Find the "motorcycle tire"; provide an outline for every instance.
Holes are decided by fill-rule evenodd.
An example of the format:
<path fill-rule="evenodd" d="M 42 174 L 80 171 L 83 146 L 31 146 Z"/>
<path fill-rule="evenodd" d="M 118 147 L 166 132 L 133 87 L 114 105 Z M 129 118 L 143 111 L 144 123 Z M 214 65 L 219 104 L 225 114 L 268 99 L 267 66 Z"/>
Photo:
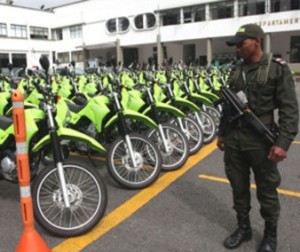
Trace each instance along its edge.
<path fill-rule="evenodd" d="M 162 159 L 162 171 L 169 171 L 178 169 L 184 165 L 187 160 L 189 156 L 189 144 L 187 139 L 184 133 L 177 127 L 168 123 L 162 123 L 161 126 L 163 131 L 166 138 L 166 144 L 169 150 L 167 152 L 162 141 L 162 138 L 158 129 L 150 129 L 147 134 L 149 139 L 156 144 L 161 153 Z"/>
<path fill-rule="evenodd" d="M 181 129 L 186 136 L 187 140 L 188 139 L 190 151 L 189 154 L 191 155 L 197 153 L 203 146 L 203 138 L 204 138 L 202 129 L 201 128 L 193 119 L 187 116 L 186 115 L 183 119 L 182 117 L 182 123 L 184 127 L 184 129 Z M 178 119 L 171 119 L 171 121 L 170 122 L 178 127 L 180 127 L 179 124 Z"/>
<path fill-rule="evenodd" d="M 199 125 L 201 128 L 203 132 L 204 137 L 203 138 L 203 143 L 206 144 L 210 143 L 214 140 L 217 133 L 216 126 L 214 121 L 211 116 L 207 113 L 203 111 L 199 111 L 201 112 L 197 112 L 201 121 L 201 125 Z M 197 121 L 196 117 L 194 113 L 192 113 L 189 116 L 194 119 L 193 120 Z"/>
<path fill-rule="evenodd" d="M 99 173 L 95 170 L 76 160 L 76 163 L 69 160 L 63 163 L 63 168 L 66 181 L 68 193 L 70 201 L 70 208 L 66 208 L 64 203 L 57 170 L 54 164 L 42 170 L 37 176 L 33 183 L 32 192 L 33 203 L 35 218 L 40 225 L 51 234 L 61 237 L 71 237 L 81 235 L 86 233 L 94 227 L 100 221 L 103 216 L 107 206 L 107 189 Z"/>
<path fill-rule="evenodd" d="M 141 189 L 147 187 L 157 180 L 160 174 L 162 166 L 162 159 L 158 149 L 155 144 L 151 142 L 148 138 L 140 134 L 136 133 L 131 133 L 128 135 L 132 145 L 136 163 L 137 163 L 137 167 L 133 167 L 132 161 L 128 151 L 127 145 L 124 137 L 120 136 L 112 142 L 108 151 L 107 158 L 108 163 L 107 165 L 109 173 L 114 180 L 121 185 L 129 189 Z"/>
<path fill-rule="evenodd" d="M 209 114 L 214 121 L 216 128 L 217 133 L 219 128 L 220 123 L 220 119 L 221 115 L 220 111 L 216 108 L 212 106 L 206 106 L 205 111 L 205 112 Z"/>

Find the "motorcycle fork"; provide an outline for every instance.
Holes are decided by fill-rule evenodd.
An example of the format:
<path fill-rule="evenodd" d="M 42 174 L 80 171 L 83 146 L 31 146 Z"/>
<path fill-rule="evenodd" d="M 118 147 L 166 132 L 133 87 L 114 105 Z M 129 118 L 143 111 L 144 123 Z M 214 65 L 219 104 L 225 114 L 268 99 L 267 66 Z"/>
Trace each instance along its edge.
<path fill-rule="evenodd" d="M 161 139 L 163 143 L 164 148 L 166 152 L 169 152 L 170 148 L 170 147 L 167 143 L 167 139 L 164 133 L 163 128 L 161 124 L 158 124 L 158 128 Z"/>
<path fill-rule="evenodd" d="M 163 128 L 160 122 L 160 120 L 158 116 L 158 112 L 156 107 L 154 103 L 154 101 L 152 97 L 150 97 L 151 105 L 151 109 L 154 120 L 158 125 L 158 131 L 162 141 L 164 148 L 167 154 L 170 150 L 170 146 L 167 143 L 167 139 L 163 130 Z"/>
<path fill-rule="evenodd" d="M 127 127 L 123 113 L 122 113 L 120 105 L 116 108 L 119 110 L 118 113 L 118 121 L 117 126 L 118 124 L 118 130 L 120 134 L 124 137 L 125 141 L 125 147 L 128 151 L 130 157 L 132 161 L 134 168 L 138 166 L 137 165 L 136 161 L 132 144 L 129 134 L 129 131 Z"/>
<path fill-rule="evenodd" d="M 195 116 L 197 122 L 199 126 L 200 126 L 203 130 L 204 126 L 200 117 L 199 113 L 197 112 L 193 112 Z"/>
<path fill-rule="evenodd" d="M 70 208 L 70 204 L 65 176 L 64 177 L 63 160 L 62 150 L 61 148 L 60 141 L 57 134 L 57 129 L 55 123 L 53 119 L 52 110 L 51 112 L 52 108 L 50 105 L 47 105 L 48 122 L 50 130 L 49 132 L 50 134 L 51 143 L 53 152 L 54 160 L 57 167 L 59 180 L 60 182 L 60 186 L 62 191 L 65 207 Z"/>
<path fill-rule="evenodd" d="M 184 125 L 182 119 L 183 118 L 178 118 L 180 117 L 176 118 L 176 119 L 178 123 L 180 128 L 185 135 L 187 135 L 188 131 Z"/>

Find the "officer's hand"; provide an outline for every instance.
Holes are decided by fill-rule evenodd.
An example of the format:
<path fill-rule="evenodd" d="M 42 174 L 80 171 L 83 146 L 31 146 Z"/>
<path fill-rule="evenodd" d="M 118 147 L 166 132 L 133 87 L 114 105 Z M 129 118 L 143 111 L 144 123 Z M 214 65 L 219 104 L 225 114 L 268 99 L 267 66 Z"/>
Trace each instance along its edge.
<path fill-rule="evenodd" d="M 279 162 L 283 160 L 287 157 L 287 151 L 283 149 L 280 147 L 276 146 L 272 146 L 269 153 L 268 158 L 270 160 L 274 162 Z"/>
<path fill-rule="evenodd" d="M 224 137 L 220 136 L 218 136 L 217 143 L 218 148 L 222 151 L 225 149 L 224 144 Z"/>

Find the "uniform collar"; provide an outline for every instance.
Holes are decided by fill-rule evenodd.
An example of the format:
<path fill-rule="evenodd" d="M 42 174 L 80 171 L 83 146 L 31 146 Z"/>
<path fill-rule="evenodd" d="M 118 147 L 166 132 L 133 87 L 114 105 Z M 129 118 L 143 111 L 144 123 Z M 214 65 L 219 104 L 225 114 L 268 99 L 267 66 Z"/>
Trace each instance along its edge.
<path fill-rule="evenodd" d="M 267 65 L 268 63 L 268 55 L 267 53 L 263 53 L 261 61 L 256 63 L 247 64 L 243 61 L 242 60 L 241 67 L 247 72 L 249 72 L 257 69 L 261 66 Z"/>

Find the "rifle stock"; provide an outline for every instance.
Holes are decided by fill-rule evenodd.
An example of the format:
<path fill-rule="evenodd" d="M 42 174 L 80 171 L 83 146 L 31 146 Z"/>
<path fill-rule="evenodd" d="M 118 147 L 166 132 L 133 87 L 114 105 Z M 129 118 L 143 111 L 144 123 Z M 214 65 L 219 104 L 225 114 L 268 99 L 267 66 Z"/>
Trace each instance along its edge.
<path fill-rule="evenodd" d="M 263 135 L 271 144 L 274 144 L 276 140 L 276 135 L 267 128 L 261 121 L 251 110 L 247 105 L 247 104 L 241 101 L 237 94 L 236 94 L 231 90 L 227 88 L 223 87 L 221 90 L 221 96 L 224 101 L 228 104 L 230 105 L 236 110 L 236 114 L 231 118 L 231 122 L 232 121 L 243 116 L 246 121 L 259 133 Z"/>

